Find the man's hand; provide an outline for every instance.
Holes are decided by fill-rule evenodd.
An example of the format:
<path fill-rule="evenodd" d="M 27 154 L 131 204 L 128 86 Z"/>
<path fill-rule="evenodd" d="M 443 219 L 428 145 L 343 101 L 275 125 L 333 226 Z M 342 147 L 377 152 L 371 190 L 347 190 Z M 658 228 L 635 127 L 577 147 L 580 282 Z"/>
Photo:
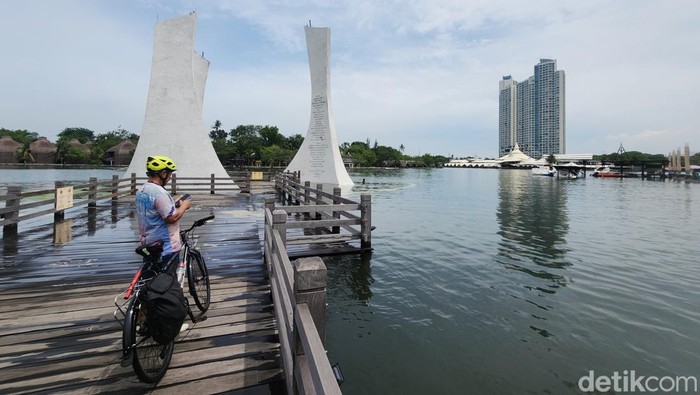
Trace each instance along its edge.
<path fill-rule="evenodd" d="M 164 219 L 166 223 L 174 223 L 178 221 L 191 206 L 191 199 L 187 199 L 185 200 L 179 200 L 178 202 L 179 204 L 176 203 L 176 208 L 174 213 Z"/>

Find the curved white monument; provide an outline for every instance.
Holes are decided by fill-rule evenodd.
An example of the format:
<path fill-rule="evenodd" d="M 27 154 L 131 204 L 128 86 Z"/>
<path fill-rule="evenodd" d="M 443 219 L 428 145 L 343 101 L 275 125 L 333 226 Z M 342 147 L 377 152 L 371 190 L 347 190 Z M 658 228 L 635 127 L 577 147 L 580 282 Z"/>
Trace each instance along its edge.
<path fill-rule="evenodd" d="M 212 145 L 202 118 L 203 96 L 208 72 L 209 62 L 194 50 L 196 14 L 193 12 L 184 16 L 158 22 L 156 26 L 149 91 L 143 128 L 132 160 L 126 172 L 127 177 L 134 173 L 140 177 L 145 176 L 145 166 L 147 157 L 151 155 L 162 155 L 170 157 L 176 162 L 178 177 L 209 177 L 213 174 L 218 178 L 225 177 L 230 179 L 217 156 Z M 217 180 L 217 184 L 228 182 Z"/>
<path fill-rule="evenodd" d="M 304 142 L 285 171 L 300 171 L 302 183 L 308 180 L 314 188 L 318 183 L 324 184 L 324 190 L 331 192 L 326 186 L 338 186 L 345 190 L 354 184 L 347 172 L 340 154 L 331 108 L 330 83 L 330 28 L 313 28 L 308 25 L 305 29 L 311 80 L 311 113 L 309 127 Z"/>

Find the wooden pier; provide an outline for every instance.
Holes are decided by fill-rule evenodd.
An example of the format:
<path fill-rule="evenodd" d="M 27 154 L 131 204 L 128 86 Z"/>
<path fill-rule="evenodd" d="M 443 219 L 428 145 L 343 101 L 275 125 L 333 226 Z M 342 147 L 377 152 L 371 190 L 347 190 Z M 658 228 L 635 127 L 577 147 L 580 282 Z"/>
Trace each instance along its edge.
<path fill-rule="evenodd" d="M 90 208 L 85 216 L 72 218 L 72 240 L 64 245 L 52 244 L 52 229 L 40 228 L 3 240 L 2 289 L 0 296 L 0 393 L 104 393 L 213 393 L 239 391 L 243 393 L 284 393 L 284 385 L 268 275 L 263 261 L 259 231 L 262 214 L 253 212 L 254 198 L 239 195 L 235 198 L 224 198 L 214 205 L 211 196 L 206 207 L 199 205 L 195 195 L 192 209 L 185 216 L 183 224 L 214 213 L 216 220 L 200 229 L 198 243 L 205 256 L 212 279 L 212 301 L 207 320 L 193 325 L 177 339 L 174 355 L 167 375 L 156 387 L 139 382 L 131 367 L 120 367 L 121 341 L 121 325 L 113 319 L 114 297 L 124 290 L 138 266 L 139 258 L 132 250 L 136 244 L 133 210 L 127 203 L 115 210 L 112 206 Z"/>
<path fill-rule="evenodd" d="M 326 269 L 320 255 L 371 251 L 371 196 L 362 194 L 360 204 L 341 197 L 339 189 L 329 193 L 299 183 L 298 175 L 280 174 L 275 187 L 286 206 L 275 204 L 275 199 L 248 193 L 217 194 L 193 193 L 193 207 L 182 220 L 184 228 L 194 220 L 214 214 L 217 220 L 199 229 L 197 240 L 207 262 L 212 284 L 212 301 L 207 320 L 194 324 L 176 340 L 175 352 L 166 376 L 155 386 L 139 382 L 130 367 L 120 367 L 122 328 L 113 316 L 114 298 L 125 289 L 141 261 L 133 251 L 137 243 L 137 227 L 133 204 L 134 180 L 125 185 L 120 179 L 77 186 L 78 206 L 87 205 L 87 211 L 80 211 L 74 206 L 60 207 L 63 184 L 50 191 L 23 192 L 13 187 L 0 200 L 5 200 L 3 227 L 3 253 L 0 295 L 0 393 L 64 392 L 75 393 L 168 393 L 172 391 L 207 393 L 287 393 L 340 394 L 338 378 L 328 362 L 324 347 L 326 291 Z M 53 199 L 31 203 L 31 198 L 52 194 Z M 53 203 L 54 209 L 31 210 Z M 293 261 L 289 257 L 316 257 Z M 17 231 L 25 223 L 34 227 Z"/>

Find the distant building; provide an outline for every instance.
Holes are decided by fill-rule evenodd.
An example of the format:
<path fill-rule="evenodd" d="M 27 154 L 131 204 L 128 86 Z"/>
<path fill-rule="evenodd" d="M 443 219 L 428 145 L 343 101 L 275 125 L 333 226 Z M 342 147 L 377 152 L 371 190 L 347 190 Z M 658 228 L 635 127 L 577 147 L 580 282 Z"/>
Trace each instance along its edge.
<path fill-rule="evenodd" d="M 506 155 L 517 143 L 524 154 L 534 158 L 539 158 L 553 154 L 566 154 L 565 97 L 565 71 L 556 69 L 556 60 L 550 59 L 540 59 L 540 63 L 534 66 L 534 75 L 523 81 L 518 83 L 509 76 L 505 76 L 499 84 L 499 157 Z"/>
<path fill-rule="evenodd" d="M 9 136 L 6 135 L 0 138 L 0 163 L 17 163 L 21 154 L 23 148 L 22 144 L 17 142 Z"/>
<path fill-rule="evenodd" d="M 129 165 L 133 156 L 136 146 L 132 141 L 127 139 L 112 147 L 107 150 L 103 159 L 104 163 L 114 166 L 118 166 Z"/>
<path fill-rule="evenodd" d="M 70 146 L 76 148 L 82 152 L 83 153 L 89 155 L 91 151 L 91 144 L 90 142 L 82 143 L 77 139 L 71 139 L 69 143 Z"/>
<path fill-rule="evenodd" d="M 356 164 L 355 160 L 350 156 L 343 156 L 342 159 L 343 159 L 343 163 L 346 168 L 354 168 Z"/>
<path fill-rule="evenodd" d="M 48 141 L 46 137 L 40 137 L 30 145 L 29 150 L 30 157 L 33 161 L 35 163 L 51 164 L 56 162 L 57 146 L 54 144 Z"/>

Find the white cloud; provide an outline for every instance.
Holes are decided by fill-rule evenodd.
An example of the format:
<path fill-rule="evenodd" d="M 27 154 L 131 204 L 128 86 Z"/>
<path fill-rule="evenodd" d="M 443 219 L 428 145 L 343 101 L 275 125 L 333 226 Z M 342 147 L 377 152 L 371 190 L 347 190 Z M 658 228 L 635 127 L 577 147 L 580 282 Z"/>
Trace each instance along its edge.
<path fill-rule="evenodd" d="M 688 142 L 693 150 L 700 150 L 700 122 L 693 114 L 700 105 L 700 83 L 696 77 L 700 48 L 695 41 L 700 37 L 700 3 L 690 0 L 663 2 L 649 0 L 593 1 L 451 1 L 419 0 L 408 2 L 359 0 L 191 1 L 144 0 L 126 3 L 27 1 L 7 1 L 0 19 L 0 46 L 12 61 L 0 63 L 0 88 L 4 93 L 0 99 L 0 127 L 31 129 L 49 137 L 68 126 L 84 126 L 103 133 L 120 125 L 132 131 L 140 131 L 146 99 L 155 18 L 169 18 L 196 9 L 199 14 L 197 47 L 212 60 L 205 98 L 205 123 L 220 119 L 228 129 L 242 123 L 275 124 L 284 133 L 305 133 L 308 125 L 310 88 L 303 27 L 310 19 L 313 25 L 332 28 L 332 94 L 336 124 L 340 141 L 375 139 L 385 145 L 417 147 L 424 153 L 494 155 L 497 148 L 498 82 L 504 74 L 522 81 L 533 74 L 533 66 L 542 58 L 556 58 L 567 79 L 567 152 L 614 152 L 621 140 L 627 149 L 664 153 Z"/>

